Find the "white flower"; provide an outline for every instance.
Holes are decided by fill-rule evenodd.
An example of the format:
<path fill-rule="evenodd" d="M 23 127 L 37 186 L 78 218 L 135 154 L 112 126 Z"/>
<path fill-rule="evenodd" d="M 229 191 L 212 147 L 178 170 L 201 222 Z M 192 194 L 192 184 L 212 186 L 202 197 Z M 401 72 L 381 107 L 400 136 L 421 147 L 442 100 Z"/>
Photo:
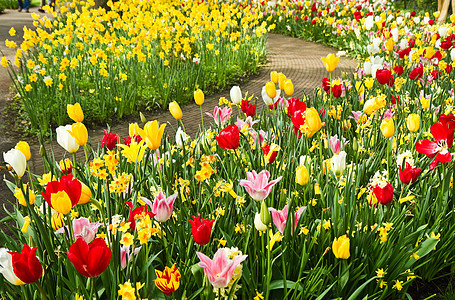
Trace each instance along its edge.
<path fill-rule="evenodd" d="M 57 140 L 58 144 L 64 148 L 67 152 L 72 153 L 76 152 L 79 148 L 79 145 L 77 144 L 75 138 L 69 133 L 73 130 L 71 125 L 67 125 L 65 126 L 59 126 L 56 130 L 57 136 Z"/>
<path fill-rule="evenodd" d="M 368 16 L 365 20 L 365 23 L 364 23 L 366 30 L 371 30 L 374 25 L 374 17 L 372 15 Z"/>
<path fill-rule="evenodd" d="M 267 230 L 267 226 L 266 225 L 262 223 L 260 216 L 260 215 L 261 214 L 257 213 L 256 212 L 254 222 L 255 228 L 259 231 L 265 231 Z"/>
<path fill-rule="evenodd" d="M 3 154 L 4 161 L 12 167 L 17 175 L 17 176 L 21 177 L 24 175 L 26 168 L 26 159 L 24 155 L 20 150 L 16 149 L 12 149 L 7 152 Z"/>
<path fill-rule="evenodd" d="M 269 106 L 274 104 L 280 97 L 281 91 L 280 89 L 276 90 L 276 97 L 274 98 L 273 99 L 268 96 L 265 89 L 265 85 L 264 87 L 263 85 L 261 93 L 262 97 L 262 98 L 265 104 Z"/>
<path fill-rule="evenodd" d="M 185 133 L 181 128 L 182 127 L 179 127 L 176 133 L 175 140 L 177 145 L 181 147 L 183 146 L 186 140 L 190 138 L 190 136 Z"/>
<path fill-rule="evenodd" d="M 455 60 L 455 48 L 452 48 L 450 54 L 452 62 L 453 61 Z"/>
<path fill-rule="evenodd" d="M 445 37 L 447 34 L 447 28 L 446 26 L 442 26 L 438 28 L 438 33 L 439 33 L 441 37 Z"/>
<path fill-rule="evenodd" d="M 242 100 L 242 94 L 239 86 L 233 86 L 230 91 L 230 95 L 231 101 L 235 104 L 239 104 Z"/>
<path fill-rule="evenodd" d="M 0 248 L 0 272 L 6 280 L 8 280 L 11 284 L 16 285 L 21 285 L 26 284 L 23 282 L 15 275 L 12 262 L 12 255 L 8 253 L 8 250 L 4 248 Z"/>
<path fill-rule="evenodd" d="M 403 17 L 400 16 L 396 18 L 396 21 L 399 26 L 403 21 Z"/>
<path fill-rule="evenodd" d="M 201 59 L 198 57 L 194 57 L 193 59 L 193 63 L 199 64 Z"/>
<path fill-rule="evenodd" d="M 345 151 L 341 151 L 339 154 L 335 154 L 331 159 L 331 166 L 334 173 L 337 177 L 341 176 L 345 170 L 346 168 L 346 157 L 347 153 Z"/>

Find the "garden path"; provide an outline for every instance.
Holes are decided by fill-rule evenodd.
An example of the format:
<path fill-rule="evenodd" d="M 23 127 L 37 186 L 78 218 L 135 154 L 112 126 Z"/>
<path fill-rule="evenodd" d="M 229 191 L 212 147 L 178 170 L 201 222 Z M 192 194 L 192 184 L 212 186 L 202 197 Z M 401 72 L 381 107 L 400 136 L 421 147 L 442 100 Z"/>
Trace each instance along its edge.
<path fill-rule="evenodd" d="M 337 49 L 279 34 L 269 34 L 267 45 L 268 54 L 266 63 L 257 74 L 252 76 L 240 86 L 243 93 L 248 91 L 248 95 L 254 95 L 258 97 L 257 102 L 259 111 L 264 105 L 261 96 L 261 90 L 263 85 L 270 80 L 270 72 L 274 70 L 283 73 L 292 80 L 295 90 L 294 96 L 302 96 L 303 91 L 311 96 L 313 89 L 322 85 L 322 79 L 328 75 L 321 61 L 321 56 L 325 56 L 330 53 L 336 53 Z M 31 27 L 33 22 L 31 14 L 22 13 L 12 10 L 6 10 L 0 17 L 0 48 L 9 60 L 14 60 L 14 52 L 4 46 L 4 41 L 7 39 L 14 40 L 20 45 L 23 25 Z M 201 124 L 200 107 L 192 103 L 181 107 L 183 112 L 182 120 L 189 135 L 193 137 Z M 4 124 L 1 112 L 10 100 L 9 87 L 12 83 L 5 68 L 0 68 L 0 124 Z M 29 163 L 33 173 L 42 175 L 43 169 L 42 161 L 39 153 L 39 145 L 31 146 L 32 158 Z M 214 106 L 218 105 L 219 98 L 223 96 L 229 99 L 229 89 L 210 96 L 206 96 L 206 100 L 202 107 L 203 112 L 213 112 Z M 131 118 L 127 121 L 114 122 L 111 126 L 111 131 L 117 133 L 122 137 L 128 136 L 128 122 L 140 122 L 139 111 L 137 116 Z M 161 123 L 169 123 L 175 126 L 176 122 L 168 111 L 145 113 L 147 120 L 157 120 Z M 357 64 L 355 60 L 342 57 L 338 66 L 333 75 L 338 76 L 343 72 L 352 71 Z M 14 147 L 17 141 L 8 140 L 5 134 L 6 128 L 0 126 L 0 154 Z M 89 137 L 95 149 L 100 144 L 103 136 L 103 127 L 89 131 Z M 4 182 L 0 182 L 0 193 L 3 197 L 0 201 L 0 206 L 7 198 L 11 199 L 12 195 L 7 189 Z M 65 154 L 63 149 L 55 143 L 53 149 L 55 157 L 59 160 L 63 158 Z M 12 26 L 17 30 L 16 37 L 10 37 L 8 31 Z M 172 128 L 169 124 L 166 128 L 169 135 L 174 135 Z M 83 159 L 83 152 L 79 149 L 78 158 Z M 32 8 L 30 12 L 36 12 L 36 8 Z M 205 123 L 209 122 L 210 118 L 206 117 Z M 0 219 L 2 214 L 2 209 L 0 209 Z"/>

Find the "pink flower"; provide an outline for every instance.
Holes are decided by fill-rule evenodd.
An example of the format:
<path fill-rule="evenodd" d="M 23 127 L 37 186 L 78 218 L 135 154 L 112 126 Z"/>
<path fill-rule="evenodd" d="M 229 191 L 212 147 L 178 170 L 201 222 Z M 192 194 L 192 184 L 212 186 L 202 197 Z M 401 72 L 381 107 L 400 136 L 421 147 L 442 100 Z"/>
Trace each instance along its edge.
<path fill-rule="evenodd" d="M 282 235 L 284 232 L 288 216 L 288 205 L 285 205 L 283 209 L 281 211 L 273 208 L 269 208 L 269 210 L 272 214 L 272 216 L 273 222 Z M 303 212 L 306 208 L 307 207 L 302 207 L 296 211 L 294 215 L 294 227 L 291 231 L 292 234 L 293 232 L 297 226 L 300 217 Z"/>
<path fill-rule="evenodd" d="M 206 114 L 214 119 L 214 122 L 218 125 L 224 126 L 224 125 L 229 119 L 232 113 L 232 108 L 225 107 L 221 108 L 217 106 L 215 106 L 213 114 L 207 113 Z"/>
<path fill-rule="evenodd" d="M 133 257 L 133 254 L 136 255 L 140 252 L 141 248 L 142 247 L 138 247 L 134 249 L 133 253 L 130 253 L 130 246 L 123 246 L 123 244 L 120 248 L 120 258 L 121 268 L 124 269 L 127 265 L 127 263 L 131 261 Z"/>
<path fill-rule="evenodd" d="M 340 142 L 339 138 L 338 140 L 338 135 L 337 135 L 330 137 L 329 142 L 330 148 L 334 155 L 335 154 L 339 154 L 339 153 L 342 149 Z"/>
<path fill-rule="evenodd" d="M 214 288 L 222 288 L 226 287 L 232 278 L 235 268 L 242 262 L 246 259 L 247 255 L 242 255 L 237 257 L 232 260 L 228 259 L 227 254 L 225 249 L 221 248 L 215 253 L 212 261 L 209 257 L 197 251 L 197 255 L 201 261 L 198 265 L 205 270 L 204 271 Z"/>
<path fill-rule="evenodd" d="M 173 205 L 178 193 L 175 193 L 167 198 L 166 197 L 162 192 L 159 192 L 159 193 L 154 200 L 153 204 L 147 198 L 141 197 L 141 200 L 145 202 L 150 208 L 151 206 L 152 213 L 155 214 L 154 218 L 159 222 L 164 222 L 168 220 L 172 214 L 173 210 Z"/>
<path fill-rule="evenodd" d="M 98 227 L 102 225 L 102 224 L 98 222 L 92 223 L 86 218 L 82 217 L 77 219 L 73 219 L 72 223 L 73 231 L 75 238 L 82 237 L 84 241 L 88 244 L 92 242 L 94 239 L 98 229 Z M 54 232 L 57 234 L 64 233 L 66 227 L 68 231 L 68 226 L 64 226 Z"/>
<path fill-rule="evenodd" d="M 238 118 L 235 124 L 238 128 L 240 132 L 244 126 L 248 124 L 250 130 L 251 129 L 252 129 L 254 124 L 258 123 L 260 121 L 258 120 L 253 121 L 252 116 L 251 118 L 250 116 L 246 118 L 245 121 L 242 120 Z"/>
<path fill-rule="evenodd" d="M 265 170 L 261 171 L 258 175 L 254 170 L 251 172 L 247 172 L 247 180 L 240 180 L 240 185 L 244 187 L 249 194 L 254 200 L 261 201 L 267 197 L 271 191 L 272 187 L 282 179 L 282 175 L 276 179 L 269 182 L 270 175 L 269 171 Z"/>

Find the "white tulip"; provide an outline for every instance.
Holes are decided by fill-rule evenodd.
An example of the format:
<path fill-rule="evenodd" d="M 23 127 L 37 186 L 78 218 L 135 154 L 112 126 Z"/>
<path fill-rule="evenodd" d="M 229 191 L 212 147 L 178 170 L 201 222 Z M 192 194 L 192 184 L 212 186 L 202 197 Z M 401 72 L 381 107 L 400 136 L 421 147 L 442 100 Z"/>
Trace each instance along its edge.
<path fill-rule="evenodd" d="M 181 128 L 182 127 L 179 127 L 176 133 L 175 139 L 176 143 L 179 147 L 182 147 L 184 144 L 186 140 L 190 138 L 190 136 L 185 133 Z"/>
<path fill-rule="evenodd" d="M 455 60 L 455 48 L 452 48 L 450 54 L 452 62 L 453 61 Z"/>
<path fill-rule="evenodd" d="M 268 96 L 265 90 L 265 86 L 263 86 L 262 89 L 261 93 L 263 101 L 268 106 L 272 105 L 279 99 L 281 94 L 281 90 L 279 89 L 276 90 L 276 95 L 273 99 Z"/>
<path fill-rule="evenodd" d="M 26 159 L 24 155 L 20 150 L 16 149 L 12 149 L 7 152 L 8 153 L 3 153 L 4 161 L 12 167 L 17 175 L 17 176 L 21 177 L 24 175 L 26 168 Z"/>
<path fill-rule="evenodd" d="M 260 215 L 261 214 L 257 213 L 256 212 L 254 222 L 255 228 L 259 231 L 265 231 L 267 230 L 267 226 L 266 225 L 262 223 L 260 216 Z"/>
<path fill-rule="evenodd" d="M 57 139 L 58 144 L 64 148 L 67 152 L 72 153 L 76 152 L 79 148 L 79 146 L 76 142 L 75 138 L 71 136 L 70 132 L 72 131 L 72 127 L 71 125 L 67 125 L 65 126 L 61 126 L 57 128 L 56 127 Z"/>
<path fill-rule="evenodd" d="M 439 33 L 441 37 L 445 37 L 447 34 L 447 27 L 445 26 L 441 26 L 440 28 L 439 26 L 438 33 Z"/>
<path fill-rule="evenodd" d="M 11 284 L 16 285 L 23 285 L 24 283 L 15 275 L 12 262 L 12 255 L 8 253 L 8 250 L 4 248 L 0 248 L 0 272 L 6 280 L 8 280 Z"/>
<path fill-rule="evenodd" d="M 233 86 L 230 91 L 230 95 L 231 101 L 235 104 L 240 104 L 240 103 L 242 99 L 242 94 L 239 86 Z"/>
<path fill-rule="evenodd" d="M 346 155 L 347 155 L 345 151 L 341 151 L 339 154 L 335 154 L 331 159 L 331 164 L 332 170 L 337 177 L 341 176 L 346 168 Z"/>

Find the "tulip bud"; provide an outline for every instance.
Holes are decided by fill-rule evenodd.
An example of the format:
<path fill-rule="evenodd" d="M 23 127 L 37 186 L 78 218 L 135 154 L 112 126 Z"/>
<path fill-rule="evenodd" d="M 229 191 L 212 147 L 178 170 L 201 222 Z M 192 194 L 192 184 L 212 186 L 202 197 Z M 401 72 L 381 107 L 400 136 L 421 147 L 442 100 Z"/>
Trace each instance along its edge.
<path fill-rule="evenodd" d="M 276 71 L 272 71 L 271 74 L 271 81 L 276 84 L 277 82 L 278 84 L 278 73 Z"/>
<path fill-rule="evenodd" d="M 296 169 L 296 175 L 295 182 L 302 186 L 305 186 L 309 181 L 309 174 L 308 170 L 305 166 L 301 165 Z"/>
<path fill-rule="evenodd" d="M 395 131 L 395 129 L 394 124 L 392 119 L 386 119 L 388 118 L 384 119 L 383 120 L 380 126 L 380 129 L 382 133 L 385 138 L 389 138 L 393 136 Z"/>
<path fill-rule="evenodd" d="M 24 223 L 21 229 L 22 234 L 23 233 L 26 233 L 31 222 L 31 220 L 29 216 L 26 216 L 24 219 Z"/>
<path fill-rule="evenodd" d="M 289 79 L 287 79 L 284 84 L 284 90 L 287 95 L 290 96 L 294 93 L 294 88 L 291 80 Z"/>
<path fill-rule="evenodd" d="M 146 118 L 142 112 L 140 112 L 140 119 L 143 124 L 146 124 L 147 123 L 147 119 Z"/>
<path fill-rule="evenodd" d="M 259 231 L 266 231 L 267 229 L 267 225 L 264 224 L 261 220 L 261 216 L 258 212 L 257 214 L 256 212 L 254 222 L 255 228 Z"/>
<path fill-rule="evenodd" d="M 16 149 L 12 149 L 7 152 L 3 154 L 4 161 L 11 166 L 17 175 L 18 177 L 22 177 L 24 175 L 26 168 L 26 164 L 27 164 L 25 156 L 20 150 Z"/>
<path fill-rule="evenodd" d="M 199 89 L 198 88 L 195 92 L 194 90 L 194 99 L 196 104 L 198 105 L 202 105 L 204 103 L 204 99 L 205 97 L 203 91 Z"/>
<path fill-rule="evenodd" d="M 283 73 L 279 73 L 278 76 L 279 85 L 279 89 L 284 90 L 284 85 L 287 78 L 286 77 Z"/>
<path fill-rule="evenodd" d="M 79 103 L 75 103 L 74 105 L 67 105 L 67 112 L 70 118 L 75 122 L 81 122 L 84 120 L 84 116 L 83 112 Z"/>
<path fill-rule="evenodd" d="M 169 110 L 172 115 L 176 120 L 180 120 L 182 117 L 182 112 L 179 105 L 176 101 L 174 101 L 169 104 Z"/>
<path fill-rule="evenodd" d="M 346 236 L 348 235 L 344 235 L 342 236 L 334 239 L 332 246 L 332 249 L 334 254 L 337 259 L 348 259 L 350 256 L 350 239 Z"/>
<path fill-rule="evenodd" d="M 409 114 L 406 120 L 407 128 L 412 132 L 416 132 L 419 130 L 420 126 L 420 115 L 416 114 Z"/>
<path fill-rule="evenodd" d="M 22 191 L 19 187 L 16 187 L 14 191 L 14 195 L 15 197 L 21 205 L 26 206 L 27 206 L 27 202 L 31 205 L 33 205 L 35 201 L 35 195 L 31 189 L 28 189 L 28 201 L 26 201 L 25 196 Z M 24 184 L 23 187 L 26 192 L 27 189 L 27 185 Z"/>
<path fill-rule="evenodd" d="M 331 159 L 331 166 L 332 170 L 337 177 L 340 177 L 343 173 L 346 168 L 346 155 L 347 155 L 345 151 L 341 151 L 339 154 L 335 154 Z"/>
<path fill-rule="evenodd" d="M 39 153 L 41 157 L 45 157 L 46 155 L 46 150 L 44 146 L 42 145 L 41 144 Z"/>
<path fill-rule="evenodd" d="M 66 158 L 65 160 L 61 160 L 59 163 L 60 169 L 61 170 L 63 174 L 67 175 L 72 173 L 72 163 L 70 159 Z"/>
<path fill-rule="evenodd" d="M 267 94 L 271 99 L 275 98 L 277 93 L 276 90 L 275 84 L 271 81 L 268 81 L 265 86 L 265 90 Z"/>
<path fill-rule="evenodd" d="M 91 199 L 91 191 L 89 187 L 83 183 L 81 182 L 82 187 L 81 191 L 81 195 L 78 201 L 78 204 L 84 204 L 88 203 Z"/>
<path fill-rule="evenodd" d="M 268 225 L 271 223 L 271 217 L 266 204 L 265 200 L 263 200 L 261 204 L 260 216 L 260 220 L 263 224 L 267 226 Z"/>
<path fill-rule="evenodd" d="M 15 149 L 17 149 L 21 151 L 24 155 L 27 161 L 30 160 L 31 156 L 30 147 L 28 143 L 24 141 L 21 141 L 17 143 Z"/>
<path fill-rule="evenodd" d="M 72 153 L 76 152 L 79 148 L 79 144 L 77 144 L 75 139 L 70 133 L 71 129 L 72 131 L 72 127 L 71 125 L 67 125 L 65 126 L 61 126 L 56 128 L 57 137 L 57 141 L 59 145 L 63 147 L 67 152 Z"/>
<path fill-rule="evenodd" d="M 352 147 L 354 152 L 357 152 L 358 148 L 358 142 L 356 138 L 354 136 L 353 145 Z"/>
<path fill-rule="evenodd" d="M 230 95 L 231 101 L 235 104 L 239 104 L 242 100 L 242 95 L 241 90 L 239 86 L 233 86 L 230 91 Z"/>

